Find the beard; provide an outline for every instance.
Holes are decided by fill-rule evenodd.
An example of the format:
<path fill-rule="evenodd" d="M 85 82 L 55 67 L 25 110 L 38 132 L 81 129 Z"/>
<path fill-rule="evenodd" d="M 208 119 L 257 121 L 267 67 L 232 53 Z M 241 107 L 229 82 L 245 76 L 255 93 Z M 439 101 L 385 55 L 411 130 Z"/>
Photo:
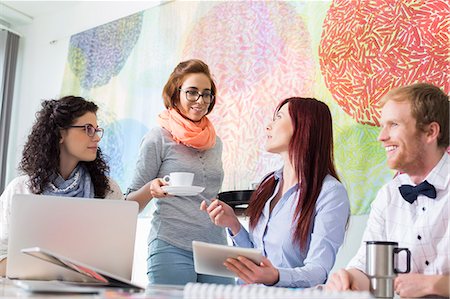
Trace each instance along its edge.
<path fill-rule="evenodd" d="M 392 157 L 388 158 L 388 165 L 390 168 L 398 171 L 404 173 L 412 174 L 419 170 L 423 169 L 424 165 L 423 161 L 425 161 L 426 156 L 423 143 L 420 138 L 419 134 L 416 134 L 412 140 L 402 144 L 397 148 L 396 153 Z"/>

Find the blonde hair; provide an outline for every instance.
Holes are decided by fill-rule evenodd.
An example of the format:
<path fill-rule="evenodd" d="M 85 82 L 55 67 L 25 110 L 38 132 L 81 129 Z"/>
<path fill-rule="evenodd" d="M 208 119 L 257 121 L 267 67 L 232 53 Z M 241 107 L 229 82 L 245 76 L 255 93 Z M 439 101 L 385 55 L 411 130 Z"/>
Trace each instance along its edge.
<path fill-rule="evenodd" d="M 434 85 L 426 83 L 418 83 L 407 86 L 396 88 L 388 92 L 382 99 L 380 103 L 383 107 L 390 100 L 398 102 L 407 101 L 411 102 L 411 109 L 412 115 L 416 120 L 417 129 L 424 131 L 426 125 L 435 122 L 439 124 L 440 128 L 440 133 L 438 137 L 438 146 L 445 148 L 449 146 L 449 96 L 438 87 Z"/>

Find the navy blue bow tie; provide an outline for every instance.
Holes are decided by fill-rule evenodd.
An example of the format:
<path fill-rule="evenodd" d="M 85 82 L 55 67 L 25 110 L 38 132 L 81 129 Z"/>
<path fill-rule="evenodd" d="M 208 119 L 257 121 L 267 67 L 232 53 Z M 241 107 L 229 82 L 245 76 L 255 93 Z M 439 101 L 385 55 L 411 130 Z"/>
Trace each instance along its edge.
<path fill-rule="evenodd" d="M 422 194 L 428 197 L 433 199 L 436 198 L 436 190 L 434 186 L 425 180 L 426 181 L 424 181 L 418 185 L 414 186 L 408 185 L 402 185 L 398 188 L 402 196 L 405 200 L 411 204 L 416 200 L 419 194 Z"/>

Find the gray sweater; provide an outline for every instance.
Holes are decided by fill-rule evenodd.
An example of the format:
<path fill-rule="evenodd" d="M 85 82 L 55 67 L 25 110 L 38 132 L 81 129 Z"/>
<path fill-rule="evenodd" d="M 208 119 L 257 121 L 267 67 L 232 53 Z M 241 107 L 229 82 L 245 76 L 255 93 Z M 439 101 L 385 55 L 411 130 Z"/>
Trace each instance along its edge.
<path fill-rule="evenodd" d="M 192 240 L 221 244 L 226 244 L 226 237 L 224 229 L 216 226 L 211 222 L 206 212 L 199 210 L 201 201 L 205 199 L 209 200 L 217 196 L 224 177 L 221 158 L 222 150 L 222 141 L 216 137 L 216 144 L 212 149 L 201 151 L 175 142 L 168 131 L 160 127 L 155 127 L 146 134 L 141 142 L 140 151 L 133 180 L 129 189 L 136 190 L 155 178 L 161 178 L 172 172 L 191 172 L 195 174 L 193 185 L 205 187 L 204 191 L 196 196 L 180 196 L 168 197 L 160 199 L 154 198 L 156 209 L 153 216 L 151 228 L 148 239 L 148 244 L 156 238 L 163 240 L 174 246 L 186 250 L 192 251 Z"/>

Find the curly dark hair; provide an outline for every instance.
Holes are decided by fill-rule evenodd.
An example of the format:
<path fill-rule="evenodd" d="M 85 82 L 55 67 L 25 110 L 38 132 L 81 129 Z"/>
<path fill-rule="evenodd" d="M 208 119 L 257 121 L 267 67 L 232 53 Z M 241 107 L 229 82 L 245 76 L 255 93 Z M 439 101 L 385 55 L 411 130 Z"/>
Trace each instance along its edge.
<path fill-rule="evenodd" d="M 76 119 L 88 112 L 97 113 L 98 107 L 95 103 L 88 101 L 81 97 L 73 96 L 66 96 L 58 100 L 46 100 L 42 102 L 42 109 L 36 113 L 36 119 L 24 148 L 22 158 L 18 169 L 30 177 L 31 191 L 36 194 L 41 194 L 59 168 L 59 161 L 60 153 L 59 142 L 61 138 L 60 130 L 74 124 Z M 79 163 L 85 166 L 89 173 L 94 186 L 94 193 L 96 198 L 104 198 L 106 194 L 110 189 L 107 174 L 110 172 L 100 148 L 98 147 L 96 160 L 88 162 L 82 161 Z"/>

